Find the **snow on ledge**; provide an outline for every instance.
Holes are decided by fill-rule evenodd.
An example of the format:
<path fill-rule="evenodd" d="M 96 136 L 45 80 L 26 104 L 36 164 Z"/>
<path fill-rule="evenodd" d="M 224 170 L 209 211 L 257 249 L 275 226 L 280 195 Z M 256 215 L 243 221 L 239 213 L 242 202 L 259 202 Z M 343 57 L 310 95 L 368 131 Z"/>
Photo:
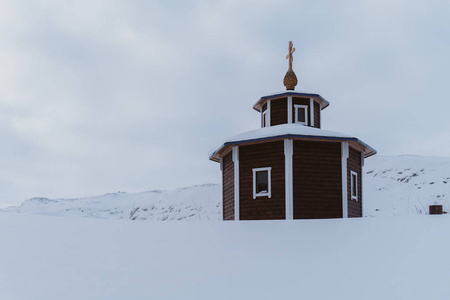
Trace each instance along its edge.
<path fill-rule="evenodd" d="M 226 145 L 240 142 L 256 140 L 274 137 L 278 137 L 293 135 L 291 136 L 296 136 L 316 138 L 324 138 L 322 137 L 337 139 L 343 139 L 347 140 L 351 139 L 358 140 L 358 139 L 349 135 L 342 133 L 331 131 L 321 129 L 297 124 L 280 124 L 282 125 L 271 126 L 245 132 L 239 134 L 231 137 L 225 140 L 221 146 L 212 148 L 209 152 L 209 156 L 210 158 L 219 150 Z"/>

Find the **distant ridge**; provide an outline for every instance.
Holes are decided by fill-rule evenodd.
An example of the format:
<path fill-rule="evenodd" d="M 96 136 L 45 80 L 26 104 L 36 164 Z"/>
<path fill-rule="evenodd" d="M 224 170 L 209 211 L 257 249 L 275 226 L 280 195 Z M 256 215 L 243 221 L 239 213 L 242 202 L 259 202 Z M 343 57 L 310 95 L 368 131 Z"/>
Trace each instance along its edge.
<path fill-rule="evenodd" d="M 160 221 L 169 220 L 201 220 L 215 221 L 220 220 L 221 216 L 221 193 L 221 186 L 213 184 L 200 185 L 167 191 L 161 190 L 156 190 L 137 193 L 128 193 L 124 192 L 112 193 L 108 193 L 100 196 L 70 199 L 51 199 L 40 197 L 33 198 L 25 200 L 20 206 L 11 207 L 1 210 L 5 212 L 30 213 L 44 215 L 79 217 L 109 219 L 150 220 Z"/>
<path fill-rule="evenodd" d="M 101 196 L 71 199 L 52 199 L 39 197 L 26 200 L 19 206 L 6 208 L 0 211 L 18 213 L 108 219 L 146 220 L 164 221 L 171 220 L 219 221 L 222 217 L 222 193 L 220 185 L 212 184 L 205 184 L 167 191 L 163 190 L 156 190 L 137 193 L 128 193 L 124 192 L 110 193 Z M 450 211 L 450 158 L 440 157 L 427 157 L 411 155 L 389 156 L 378 155 L 365 160 L 363 183 L 364 187 L 363 210 L 365 217 L 414 215 L 427 214 L 429 205 L 435 204 L 443 205 L 444 211 Z"/>

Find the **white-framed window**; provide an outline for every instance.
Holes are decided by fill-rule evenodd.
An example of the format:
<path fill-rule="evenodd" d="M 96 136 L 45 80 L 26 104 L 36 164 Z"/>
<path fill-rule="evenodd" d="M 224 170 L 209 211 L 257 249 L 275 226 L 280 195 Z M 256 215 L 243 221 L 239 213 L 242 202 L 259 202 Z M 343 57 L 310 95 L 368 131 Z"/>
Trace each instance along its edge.
<path fill-rule="evenodd" d="M 266 196 L 271 199 L 271 167 L 267 167 L 265 168 L 254 168 L 253 171 L 253 199 L 256 199 L 256 197 L 262 197 Z"/>
<path fill-rule="evenodd" d="M 267 127 L 268 125 L 268 109 L 266 109 L 262 114 L 262 127 Z"/>
<path fill-rule="evenodd" d="M 356 172 L 352 171 L 350 171 L 351 183 L 351 200 L 359 201 L 358 200 L 358 176 Z"/>
<path fill-rule="evenodd" d="M 308 106 L 306 105 L 294 105 L 295 115 L 295 123 L 299 124 L 308 125 Z"/>

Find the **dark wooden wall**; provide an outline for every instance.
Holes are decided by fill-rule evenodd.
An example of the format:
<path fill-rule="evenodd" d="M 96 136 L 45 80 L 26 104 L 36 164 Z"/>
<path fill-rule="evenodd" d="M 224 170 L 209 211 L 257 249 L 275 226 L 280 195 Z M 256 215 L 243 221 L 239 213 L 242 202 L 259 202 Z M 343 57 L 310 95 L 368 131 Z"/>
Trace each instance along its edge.
<path fill-rule="evenodd" d="M 349 146 L 349 157 L 347 160 L 347 180 L 348 202 L 348 217 L 362 217 L 362 179 L 361 152 Z M 357 182 L 358 188 L 358 201 L 351 200 L 351 171 L 357 172 L 358 176 Z"/>
<path fill-rule="evenodd" d="M 283 99 L 279 99 L 271 100 L 271 106 L 270 104 L 271 113 L 270 111 L 271 117 L 271 126 L 273 126 L 281 124 L 286 124 L 288 120 L 287 119 L 287 98 L 281 98 Z"/>
<path fill-rule="evenodd" d="M 223 220 L 234 220 L 234 163 L 232 159 L 232 151 L 223 157 L 223 167 L 222 171 L 223 187 Z"/>
<path fill-rule="evenodd" d="M 342 218 L 342 191 L 341 142 L 336 142 L 293 141 L 293 193 L 294 219 L 307 219 L 338 218 Z"/>
<path fill-rule="evenodd" d="M 314 101 L 314 116 L 315 120 L 314 127 L 317 128 L 321 128 L 321 113 L 320 104 Z"/>
<path fill-rule="evenodd" d="M 285 219 L 285 168 L 284 145 L 284 141 L 277 141 L 268 143 L 243 146 L 239 146 L 239 179 L 240 183 L 239 187 L 240 197 L 240 220 L 247 220 Z M 265 167 L 272 167 L 271 176 L 271 198 L 265 197 L 258 197 L 253 200 L 253 168 L 262 168 Z M 275 101 L 270 104 L 272 106 Z"/>

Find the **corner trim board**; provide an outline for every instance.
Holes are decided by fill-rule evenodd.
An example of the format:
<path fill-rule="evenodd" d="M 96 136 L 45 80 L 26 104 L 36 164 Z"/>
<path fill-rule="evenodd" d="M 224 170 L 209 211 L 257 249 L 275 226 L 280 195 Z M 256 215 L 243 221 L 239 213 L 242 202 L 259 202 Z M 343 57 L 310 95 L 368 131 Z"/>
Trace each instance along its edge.
<path fill-rule="evenodd" d="M 287 115 L 288 124 L 291 124 L 292 122 L 292 96 L 288 96 L 287 101 L 287 111 L 288 117 Z"/>
<path fill-rule="evenodd" d="M 240 220 L 240 214 L 239 207 L 240 209 L 239 202 L 239 146 L 233 146 L 232 151 L 232 157 L 234 164 L 234 216 L 235 220 Z"/>
<path fill-rule="evenodd" d="M 349 156 L 349 143 L 347 142 L 341 142 L 341 163 L 342 175 L 341 173 L 342 181 L 342 214 L 343 218 L 348 218 L 348 198 L 347 171 L 347 160 Z"/>
<path fill-rule="evenodd" d="M 285 215 L 286 220 L 293 220 L 293 139 L 285 139 L 284 142 L 285 166 L 285 205 L 286 217 Z"/>
<path fill-rule="evenodd" d="M 261 108 L 260 116 L 261 114 L 261 128 L 265 127 L 264 126 L 264 112 Z"/>
<path fill-rule="evenodd" d="M 363 190 L 364 192 L 363 185 L 363 176 L 364 172 L 363 168 L 364 168 L 365 157 L 364 152 L 361 152 L 361 176 L 360 180 L 361 186 L 361 195 L 360 199 L 361 209 L 361 217 L 363 217 L 364 216 L 363 211 L 364 207 L 363 202 Z"/>
<path fill-rule="evenodd" d="M 365 159 L 364 161 L 365 157 L 364 152 L 361 152 L 361 170 L 364 165 L 364 163 Z"/>

